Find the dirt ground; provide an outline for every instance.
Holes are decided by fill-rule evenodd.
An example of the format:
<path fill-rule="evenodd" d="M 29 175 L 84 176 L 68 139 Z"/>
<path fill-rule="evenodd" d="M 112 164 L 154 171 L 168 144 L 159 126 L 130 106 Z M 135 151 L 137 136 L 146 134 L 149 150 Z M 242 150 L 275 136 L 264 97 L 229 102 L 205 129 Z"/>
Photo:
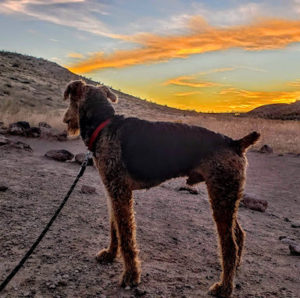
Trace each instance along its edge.
<path fill-rule="evenodd" d="M 184 179 L 171 180 L 153 189 L 135 192 L 135 205 L 137 225 L 137 236 L 142 264 L 142 281 L 137 290 L 122 290 L 118 284 L 123 267 L 119 259 L 111 265 L 99 265 L 93 256 L 109 242 L 109 227 L 105 191 L 95 168 L 89 166 L 61 214 L 35 252 L 7 287 L 1 297 L 176 297 L 207 297 L 207 290 L 211 284 L 218 280 L 220 270 L 215 229 L 212 219 L 205 184 L 198 185 L 199 195 L 176 191 L 178 187 L 184 185 Z M 292 223 L 300 220 L 300 157 L 295 155 L 261 154 L 249 151 L 248 155 L 249 165 L 245 192 L 257 198 L 267 200 L 269 204 L 267 211 L 262 213 L 243 208 L 239 212 L 240 222 L 247 233 L 246 248 L 243 263 L 238 273 L 233 297 L 300 297 L 300 257 L 290 255 L 288 245 L 280 240 L 281 235 L 300 243 L 300 228 L 292 228 Z M 67 149 L 74 153 L 86 152 L 81 140 L 60 142 L 31 139 L 21 139 L 33 147 L 33 153 L 0 147 L 1 183 L 8 186 L 8 190 L 0 193 L 0 279 L 3 280 L 33 243 L 60 203 L 73 181 L 79 169 L 79 165 L 72 162 L 63 163 L 47 159 L 42 155 L 50 149 Z M 83 184 L 96 187 L 97 194 L 81 194 L 80 189 Z"/>

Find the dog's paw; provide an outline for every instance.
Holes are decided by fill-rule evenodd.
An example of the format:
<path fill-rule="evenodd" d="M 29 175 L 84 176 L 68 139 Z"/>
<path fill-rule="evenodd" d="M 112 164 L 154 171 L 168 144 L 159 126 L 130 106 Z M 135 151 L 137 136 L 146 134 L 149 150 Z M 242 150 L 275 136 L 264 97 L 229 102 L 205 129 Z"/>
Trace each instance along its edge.
<path fill-rule="evenodd" d="M 123 273 L 121 280 L 121 286 L 125 288 L 126 287 L 131 287 L 129 288 L 136 287 L 140 282 L 140 272 L 137 270 L 128 270 Z"/>
<path fill-rule="evenodd" d="M 116 255 L 111 253 L 109 250 L 105 249 L 104 249 L 100 251 L 99 251 L 96 256 L 96 260 L 100 263 L 104 264 L 111 263 L 113 262 L 116 256 Z"/>
<path fill-rule="evenodd" d="M 213 296 L 223 298 L 227 298 L 231 297 L 232 289 L 232 287 L 228 287 L 226 288 L 220 283 L 214 283 L 210 288 L 208 292 L 208 294 Z"/>

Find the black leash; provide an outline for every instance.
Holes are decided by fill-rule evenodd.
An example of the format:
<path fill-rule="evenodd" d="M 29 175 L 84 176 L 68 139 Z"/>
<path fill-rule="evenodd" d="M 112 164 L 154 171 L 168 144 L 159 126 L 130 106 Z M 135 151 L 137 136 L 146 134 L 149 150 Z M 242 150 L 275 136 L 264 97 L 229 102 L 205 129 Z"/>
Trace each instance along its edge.
<path fill-rule="evenodd" d="M 67 194 L 60 205 L 57 210 L 48 223 L 40 235 L 25 255 L 18 264 L 1 284 L 0 287 L 0 293 L 20 269 L 33 252 L 45 235 L 59 214 L 62 209 L 69 198 L 76 185 L 80 178 L 84 173 L 90 157 L 90 152 L 88 151 L 85 156 L 85 158 L 82 164 L 78 174 L 75 180 L 71 186 Z"/>

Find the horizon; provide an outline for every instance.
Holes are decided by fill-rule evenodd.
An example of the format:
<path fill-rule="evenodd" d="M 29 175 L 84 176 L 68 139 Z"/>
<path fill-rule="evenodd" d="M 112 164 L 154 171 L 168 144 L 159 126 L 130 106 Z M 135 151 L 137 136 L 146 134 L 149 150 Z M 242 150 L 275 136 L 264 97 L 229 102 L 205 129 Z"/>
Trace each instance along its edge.
<path fill-rule="evenodd" d="M 233 113 L 246 112 L 262 105 L 281 103 L 292 103 L 300 99 L 300 0 L 278 1 L 182 1 L 168 0 L 163 2 L 153 1 L 112 1 L 74 0 L 53 0 L 45 2 L 38 0 L 5 0 L 0 3 L 0 30 L 2 38 L 1 49 L 43 58 L 55 62 L 71 71 L 93 80 L 101 82 L 123 92 L 161 105 L 200 112 L 228 112 Z"/>

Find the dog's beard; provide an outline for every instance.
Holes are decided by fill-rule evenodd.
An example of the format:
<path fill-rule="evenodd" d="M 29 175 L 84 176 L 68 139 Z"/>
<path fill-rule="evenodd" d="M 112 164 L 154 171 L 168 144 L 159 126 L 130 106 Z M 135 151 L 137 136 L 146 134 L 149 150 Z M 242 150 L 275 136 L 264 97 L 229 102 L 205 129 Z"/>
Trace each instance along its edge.
<path fill-rule="evenodd" d="M 75 137 L 79 135 L 80 131 L 78 126 L 76 122 L 76 124 L 71 122 L 69 122 L 68 125 L 67 131 L 70 136 L 74 136 Z"/>

